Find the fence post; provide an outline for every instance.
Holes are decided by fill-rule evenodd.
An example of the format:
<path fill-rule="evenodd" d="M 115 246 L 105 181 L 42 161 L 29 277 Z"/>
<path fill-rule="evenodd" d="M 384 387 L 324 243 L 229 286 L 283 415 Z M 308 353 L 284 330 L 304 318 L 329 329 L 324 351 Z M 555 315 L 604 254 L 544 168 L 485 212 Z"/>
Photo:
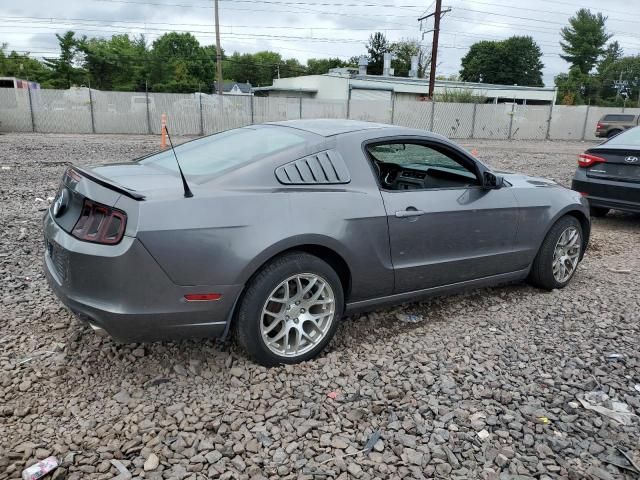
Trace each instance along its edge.
<path fill-rule="evenodd" d="M 89 97 L 90 109 L 91 123 L 92 133 L 94 134 L 96 133 L 95 126 L 94 111 L 92 95 L 91 89 L 89 86 Z"/>
<path fill-rule="evenodd" d="M 547 122 L 547 127 L 545 137 L 546 141 L 550 139 L 550 129 L 553 116 L 553 112 L 554 104 L 553 102 L 550 106 L 549 115 Z"/>
<path fill-rule="evenodd" d="M 391 124 L 394 124 L 395 104 L 396 100 L 396 94 L 394 90 L 391 94 Z"/>
<path fill-rule="evenodd" d="M 472 119 L 471 132 L 470 138 L 473 139 L 475 134 L 474 132 L 475 130 L 476 115 L 477 111 L 477 106 L 478 104 L 474 102 L 473 107 Z"/>
<path fill-rule="evenodd" d="M 433 96 L 432 103 L 432 108 L 430 122 L 430 126 L 429 131 L 433 132 L 434 128 L 435 107 L 436 105 L 435 96 L 434 98 Z"/>
<path fill-rule="evenodd" d="M 251 120 L 251 124 L 254 124 L 254 96 L 253 93 L 250 97 L 250 110 Z"/>
<path fill-rule="evenodd" d="M 202 95 L 200 91 L 199 93 L 199 104 L 200 124 L 200 136 L 204 136 L 204 121 L 203 116 L 202 99 Z"/>
<path fill-rule="evenodd" d="M 587 105 L 587 107 L 586 111 L 583 125 L 582 134 L 581 140 L 583 141 L 585 140 L 587 124 L 590 107 L 590 105 Z"/>
<path fill-rule="evenodd" d="M 150 117 L 149 96 L 148 91 L 147 84 L 145 81 L 145 90 L 146 106 L 147 126 L 148 134 L 152 134 L 152 130 Z"/>
<path fill-rule="evenodd" d="M 299 98 L 299 119 L 302 119 L 302 97 L 300 93 Z"/>
<path fill-rule="evenodd" d="M 510 114 L 510 121 L 509 126 L 508 139 L 511 140 L 512 138 L 513 119 L 515 114 L 515 100 L 512 104 L 512 106 Z"/>
<path fill-rule="evenodd" d="M 350 119 L 350 110 L 351 92 L 351 88 L 349 85 L 348 91 L 347 106 L 346 115 L 346 119 Z"/>
<path fill-rule="evenodd" d="M 31 89 L 29 85 L 28 87 L 28 96 L 30 112 L 31 122 L 32 132 L 36 133 L 36 130 L 34 118 L 34 114 L 32 102 Z"/>

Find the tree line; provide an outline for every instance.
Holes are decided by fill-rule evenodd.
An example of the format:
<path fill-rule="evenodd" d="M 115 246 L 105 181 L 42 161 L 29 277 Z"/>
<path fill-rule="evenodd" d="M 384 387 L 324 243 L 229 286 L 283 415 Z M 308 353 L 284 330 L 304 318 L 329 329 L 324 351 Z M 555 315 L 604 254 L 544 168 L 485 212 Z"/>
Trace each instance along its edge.
<path fill-rule="evenodd" d="M 144 36 L 114 35 L 109 38 L 78 36 L 73 30 L 62 34 L 56 34 L 60 53 L 57 57 L 46 57 L 41 60 L 32 57 L 29 53 L 9 52 L 6 44 L 0 45 L 0 76 L 11 76 L 39 82 L 43 88 L 65 89 L 75 86 L 83 85 L 102 90 L 125 91 L 145 91 L 187 93 L 197 91 L 212 91 L 216 68 L 216 46 L 203 45 L 190 33 L 171 32 L 164 34 L 149 44 Z M 253 86 L 271 85 L 274 78 L 283 78 L 302 75 L 325 74 L 330 68 L 347 67 L 357 68 L 359 58 L 353 57 L 345 61 L 339 58 L 310 58 L 304 65 L 294 58 L 283 58 L 281 54 L 273 51 L 262 51 L 255 53 L 223 53 L 222 58 L 223 73 L 225 81 L 249 83 Z M 397 75 L 408 76 L 412 54 L 420 55 L 423 73 L 424 54 L 417 41 L 407 40 L 391 43 L 380 33 L 372 34 L 367 49 L 371 57 L 369 73 L 382 74 L 383 53 L 394 52 L 393 64 Z"/>
<path fill-rule="evenodd" d="M 109 38 L 78 36 L 71 30 L 63 34 L 56 34 L 60 51 L 60 56 L 39 60 L 26 53 L 8 52 L 5 45 L 0 44 L 0 76 L 12 76 L 37 81 L 45 88 L 68 88 L 74 85 L 87 85 L 100 90 L 176 92 L 212 91 L 216 67 L 215 46 L 203 45 L 190 33 L 168 32 L 149 44 L 144 36 L 114 35 Z M 556 76 L 554 81 L 558 91 L 558 103 L 569 105 L 589 104 L 607 106 L 621 106 L 632 100 L 640 102 L 640 56 L 625 56 L 619 44 L 606 29 L 607 17 L 583 8 L 570 18 L 567 26 L 561 29 L 561 57 L 569 63 L 569 71 Z M 505 40 L 495 41 L 482 40 L 473 44 L 462 59 L 460 73 L 447 79 L 507 85 L 542 86 L 543 52 L 531 36 L 513 36 Z M 358 56 L 345 60 L 338 58 L 311 58 L 304 65 L 294 58 L 283 58 L 281 54 L 273 51 L 263 51 L 255 53 L 222 53 L 224 80 L 249 83 L 253 86 L 271 85 L 274 78 L 327 73 L 331 68 L 346 67 L 358 68 Z M 368 58 L 368 74 L 382 75 L 384 53 L 391 53 L 394 76 L 409 77 L 412 56 L 418 56 L 418 76 L 423 78 L 431 53 L 416 40 L 389 41 L 380 31 L 370 35 L 363 54 Z"/>
<path fill-rule="evenodd" d="M 606 16 L 583 8 L 570 18 L 568 25 L 561 29 L 560 57 L 569 63 L 569 71 L 556 76 L 554 82 L 558 90 L 557 102 L 566 105 L 622 106 L 632 101 L 640 106 L 640 56 L 626 56 L 617 41 L 610 41 L 614 36 L 606 31 Z M 542 51 L 531 37 L 515 36 L 503 41 L 481 41 L 472 45 L 462 61 L 460 80 L 511 85 L 542 86 Z"/>

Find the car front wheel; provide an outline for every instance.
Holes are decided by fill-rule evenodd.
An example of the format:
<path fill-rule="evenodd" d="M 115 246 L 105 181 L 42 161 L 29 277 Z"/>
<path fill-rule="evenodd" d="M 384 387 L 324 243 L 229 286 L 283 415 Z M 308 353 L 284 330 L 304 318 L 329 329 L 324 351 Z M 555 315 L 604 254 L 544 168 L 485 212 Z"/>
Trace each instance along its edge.
<path fill-rule="evenodd" d="M 579 221 L 574 216 L 564 216 L 555 223 L 547 234 L 533 263 L 529 277 L 529 281 L 536 286 L 548 290 L 565 287 L 574 275 L 582 255 L 583 243 L 583 232 Z"/>
<path fill-rule="evenodd" d="M 342 315 L 344 300 L 342 286 L 338 275 L 328 264 L 317 257 L 301 252 L 294 252 L 277 258 L 265 266 L 249 283 L 240 304 L 237 317 L 237 339 L 242 348 L 257 362 L 265 366 L 297 363 L 313 358 L 321 352 L 332 338 Z"/>

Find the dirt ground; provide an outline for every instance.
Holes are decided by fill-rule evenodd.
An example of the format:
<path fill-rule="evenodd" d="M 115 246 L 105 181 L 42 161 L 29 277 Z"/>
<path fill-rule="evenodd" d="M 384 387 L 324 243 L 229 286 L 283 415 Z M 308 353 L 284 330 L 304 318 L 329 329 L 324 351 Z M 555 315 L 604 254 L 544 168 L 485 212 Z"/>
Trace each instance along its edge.
<path fill-rule="evenodd" d="M 325 354 L 302 365 L 265 369 L 249 362 L 235 346 L 207 340 L 124 345 L 94 335 L 88 327 L 76 321 L 48 290 L 41 268 L 42 243 L 41 220 L 68 162 L 83 164 L 127 160 L 159 147 L 159 137 L 70 135 L 0 134 L 0 457 L 0 478 L 18 478 L 24 467 L 53 454 L 62 462 L 53 478 L 112 479 L 125 467 L 130 473 L 120 478 L 174 479 L 237 478 L 371 478 L 600 479 L 639 478 L 620 451 L 624 451 L 640 466 L 640 349 L 640 297 L 638 286 L 640 267 L 640 216 L 617 213 L 593 221 L 592 242 L 572 284 L 560 291 L 544 292 L 522 284 L 479 290 L 346 318 Z M 492 166 L 547 177 L 569 187 L 578 154 L 590 144 L 582 142 L 467 141 L 463 144 Z M 597 390 L 628 407 L 632 414 L 626 425 L 582 406 L 578 398 Z M 400 323 L 396 315 L 405 312 L 422 316 L 417 324 Z M 375 441 L 371 452 L 362 452 L 370 439 Z"/>

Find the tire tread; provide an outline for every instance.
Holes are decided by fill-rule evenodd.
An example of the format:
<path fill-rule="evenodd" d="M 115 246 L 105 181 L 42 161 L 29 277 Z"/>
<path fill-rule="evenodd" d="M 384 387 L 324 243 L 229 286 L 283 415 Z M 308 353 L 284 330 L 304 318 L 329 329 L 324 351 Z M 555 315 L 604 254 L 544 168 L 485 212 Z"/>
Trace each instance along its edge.
<path fill-rule="evenodd" d="M 573 275 L 564 283 L 558 282 L 553 275 L 552 265 L 553 253 L 559 236 L 564 230 L 570 226 L 575 226 L 579 231 L 581 240 L 583 240 L 583 232 L 579 221 L 574 217 L 570 215 L 565 215 L 556 221 L 547 234 L 533 262 L 528 279 L 531 284 L 539 288 L 550 290 L 560 288 L 564 288 L 572 279 Z"/>
<path fill-rule="evenodd" d="M 343 309 L 342 303 L 343 295 L 339 278 L 335 272 L 328 264 L 318 257 L 304 252 L 294 251 L 277 257 L 262 267 L 256 275 L 250 279 L 240 300 L 235 321 L 235 332 L 237 342 L 244 352 L 254 361 L 265 366 L 274 366 L 284 363 L 296 363 L 313 357 L 323 349 L 333 336 Z M 297 271 L 307 270 L 306 265 L 313 265 L 322 270 L 327 270 L 322 273 L 332 277 L 327 279 L 331 284 L 336 299 L 334 323 L 327 335 L 326 340 L 321 341 L 322 348 L 315 348 L 294 362 L 276 359 L 274 355 L 262 351 L 259 346 L 261 339 L 256 337 L 260 334 L 253 330 L 249 310 L 257 304 L 261 305 L 264 299 L 260 297 L 260 287 L 273 283 L 273 278 L 280 270 L 288 268 L 295 263 Z"/>

